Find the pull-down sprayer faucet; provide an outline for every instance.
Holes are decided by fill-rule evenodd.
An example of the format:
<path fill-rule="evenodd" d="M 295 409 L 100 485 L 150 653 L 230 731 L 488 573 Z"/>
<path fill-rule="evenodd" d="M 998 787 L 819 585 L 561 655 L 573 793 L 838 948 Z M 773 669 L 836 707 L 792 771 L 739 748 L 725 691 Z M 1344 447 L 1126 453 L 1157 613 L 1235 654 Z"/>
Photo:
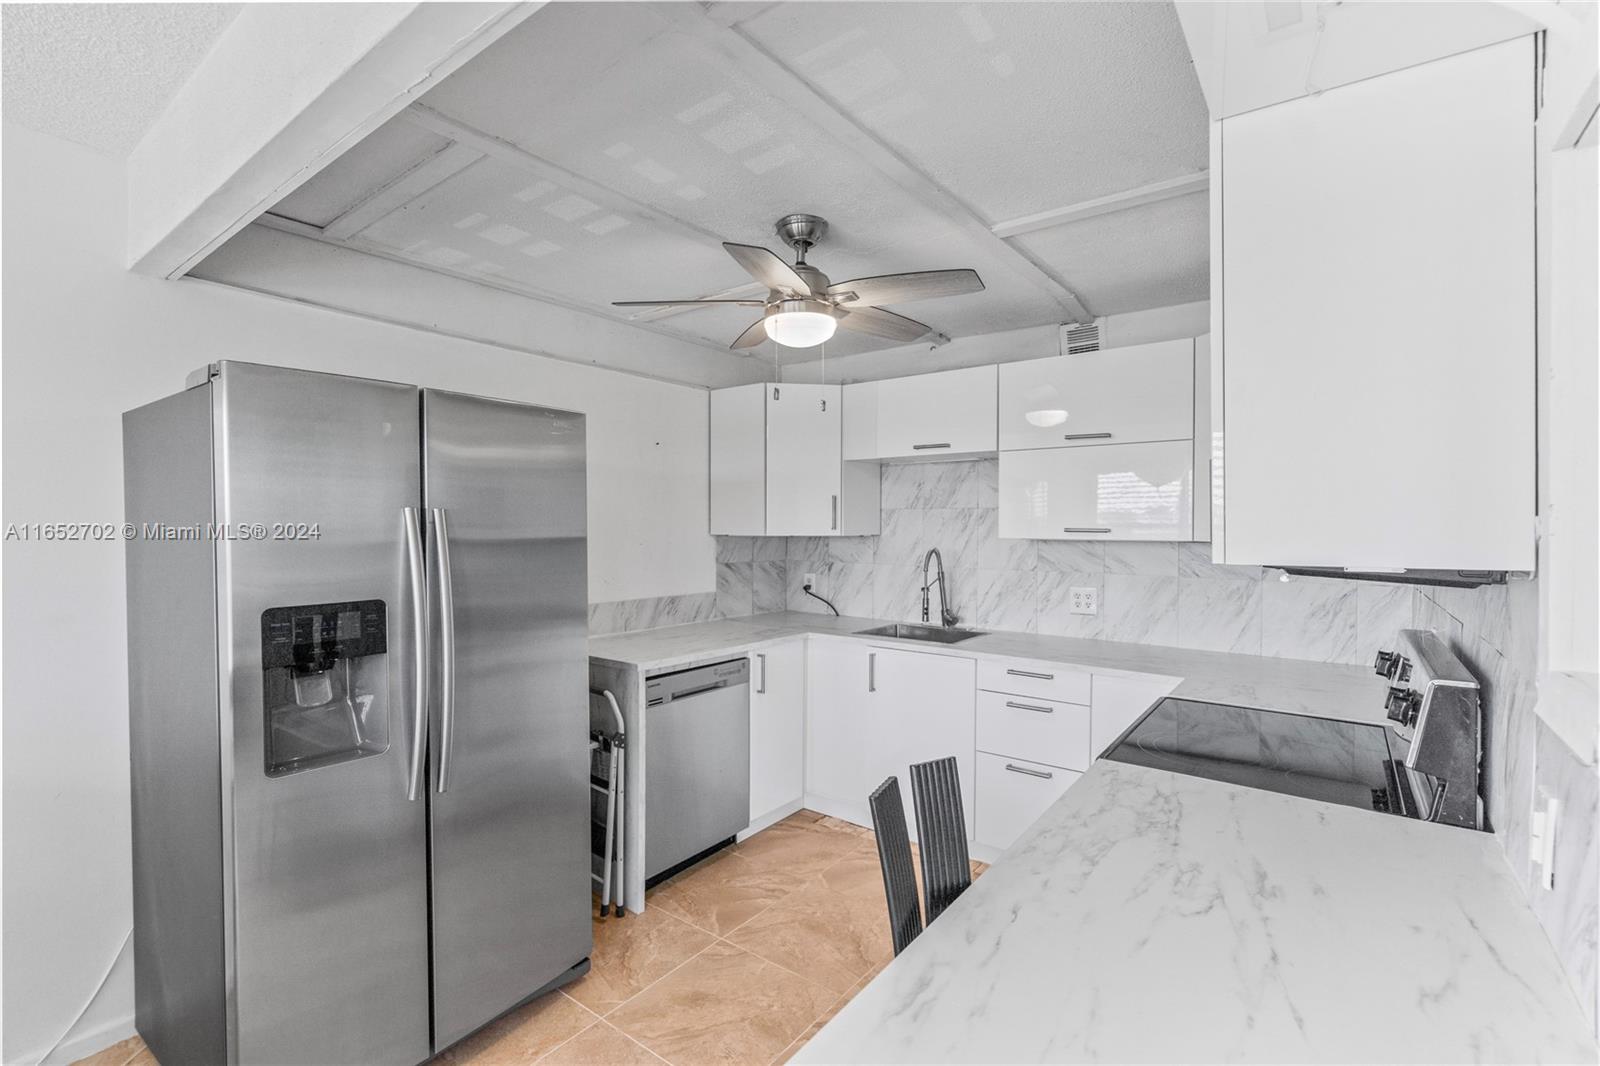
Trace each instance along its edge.
<path fill-rule="evenodd" d="M 921 618 L 924 623 L 929 622 L 930 590 L 933 583 L 939 586 L 941 625 L 948 628 L 956 625 L 959 620 L 958 616 L 949 608 L 945 575 L 943 570 L 941 553 L 936 547 L 931 549 L 924 555 L 923 566 L 923 578 L 921 610 Z M 936 576 L 931 583 L 928 578 L 929 563 L 937 560 Z"/>

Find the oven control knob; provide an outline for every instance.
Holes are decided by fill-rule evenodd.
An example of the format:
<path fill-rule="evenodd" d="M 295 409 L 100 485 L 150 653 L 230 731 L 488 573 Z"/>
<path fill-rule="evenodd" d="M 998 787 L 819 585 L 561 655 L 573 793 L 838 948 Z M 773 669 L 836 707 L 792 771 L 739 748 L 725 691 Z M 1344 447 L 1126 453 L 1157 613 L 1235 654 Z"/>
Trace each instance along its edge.
<path fill-rule="evenodd" d="M 1378 651 L 1374 666 L 1377 675 L 1391 680 L 1396 674 L 1400 657 L 1398 653 L 1387 651 Z"/>
<path fill-rule="evenodd" d="M 1415 724 L 1420 704 L 1420 695 L 1413 690 L 1396 687 L 1390 687 L 1385 703 L 1385 710 L 1388 718 L 1402 726 L 1409 727 Z"/>

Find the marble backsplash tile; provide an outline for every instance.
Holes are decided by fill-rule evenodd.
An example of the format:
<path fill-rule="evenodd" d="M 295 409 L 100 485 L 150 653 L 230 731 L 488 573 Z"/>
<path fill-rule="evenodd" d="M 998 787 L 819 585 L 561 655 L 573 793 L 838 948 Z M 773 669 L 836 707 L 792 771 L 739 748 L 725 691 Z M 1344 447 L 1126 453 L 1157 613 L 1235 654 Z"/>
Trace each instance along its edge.
<path fill-rule="evenodd" d="M 1410 623 L 1413 595 L 1411 587 L 1362 584 L 1335 579 L 1295 578 L 1285 583 L 1277 571 L 1212 563 L 1208 544 L 1149 542 L 1035 541 L 999 538 L 995 459 L 961 462 L 891 465 L 883 467 L 881 532 L 873 537 L 718 538 L 719 579 L 718 614 L 734 610 L 746 600 L 744 567 L 763 559 L 783 562 L 786 609 L 826 613 L 826 606 L 802 593 L 804 573 L 817 574 L 816 590 L 846 613 L 913 622 L 921 616 L 921 559 L 930 546 L 940 549 L 953 607 L 964 625 L 1328 661 L 1363 663 L 1403 625 Z M 1088 586 L 1100 593 L 1099 613 L 1089 616 L 1070 613 L 1069 589 Z"/>

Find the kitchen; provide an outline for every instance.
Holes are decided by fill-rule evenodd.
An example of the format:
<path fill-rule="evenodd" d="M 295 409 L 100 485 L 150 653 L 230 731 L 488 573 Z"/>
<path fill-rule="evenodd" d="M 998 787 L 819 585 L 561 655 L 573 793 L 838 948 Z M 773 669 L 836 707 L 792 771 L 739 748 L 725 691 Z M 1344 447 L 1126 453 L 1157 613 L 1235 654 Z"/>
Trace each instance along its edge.
<path fill-rule="evenodd" d="M 1593 1061 L 1596 1055 L 1594 7 L 1567 4 L 564 4 L 6 6 L 5 25 L 6 964 L 4 1059 L 29 1062 L 332 1061 Z M 401 825 L 395 845 L 287 814 L 364 776 Z M 175 521 L 325 523 L 317 542 L 123 540 L 120 529 Z M 271 743 L 323 743 L 301 713 L 333 706 L 355 740 L 273 757 Z M 953 758 L 941 834 L 915 767 Z M 925 842 L 963 859 L 897 896 L 895 873 L 922 878 Z M 389 909 L 385 937 L 363 937 L 334 919 Z M 212 733 L 156 731 L 181 706 Z M 590 733 L 590 818 L 583 817 L 583 734 Z M 354 581 L 357 541 L 382 562 Z"/>

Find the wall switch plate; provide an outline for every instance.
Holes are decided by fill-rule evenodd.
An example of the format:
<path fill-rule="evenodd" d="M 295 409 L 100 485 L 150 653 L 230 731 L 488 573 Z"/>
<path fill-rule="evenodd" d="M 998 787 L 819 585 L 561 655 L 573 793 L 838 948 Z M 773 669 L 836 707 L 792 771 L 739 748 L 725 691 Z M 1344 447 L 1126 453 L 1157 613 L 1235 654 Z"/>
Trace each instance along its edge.
<path fill-rule="evenodd" d="M 808 572 L 803 575 L 803 586 L 808 587 L 815 588 L 817 581 L 817 574 Z"/>
<path fill-rule="evenodd" d="M 1099 589 L 1092 586 L 1069 588 L 1069 613 L 1080 615 L 1096 615 L 1098 611 L 1098 597 Z"/>

